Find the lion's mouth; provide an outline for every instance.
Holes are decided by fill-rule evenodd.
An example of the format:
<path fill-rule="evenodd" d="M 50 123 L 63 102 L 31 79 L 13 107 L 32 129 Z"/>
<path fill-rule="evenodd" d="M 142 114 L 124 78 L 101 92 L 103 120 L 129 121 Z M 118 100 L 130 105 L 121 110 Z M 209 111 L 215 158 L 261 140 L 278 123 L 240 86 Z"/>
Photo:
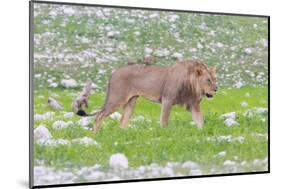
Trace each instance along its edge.
<path fill-rule="evenodd" d="M 212 94 L 206 93 L 206 97 L 208 98 L 212 98 L 214 96 Z"/>

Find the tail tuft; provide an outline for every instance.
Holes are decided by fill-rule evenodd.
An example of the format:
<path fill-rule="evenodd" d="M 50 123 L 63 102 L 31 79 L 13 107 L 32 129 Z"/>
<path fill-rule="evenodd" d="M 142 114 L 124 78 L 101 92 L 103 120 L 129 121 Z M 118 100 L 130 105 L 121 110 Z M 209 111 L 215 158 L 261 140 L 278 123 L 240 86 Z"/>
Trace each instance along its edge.
<path fill-rule="evenodd" d="M 76 114 L 80 116 L 88 116 L 88 115 L 85 111 L 80 109 L 81 110 L 78 110 Z"/>

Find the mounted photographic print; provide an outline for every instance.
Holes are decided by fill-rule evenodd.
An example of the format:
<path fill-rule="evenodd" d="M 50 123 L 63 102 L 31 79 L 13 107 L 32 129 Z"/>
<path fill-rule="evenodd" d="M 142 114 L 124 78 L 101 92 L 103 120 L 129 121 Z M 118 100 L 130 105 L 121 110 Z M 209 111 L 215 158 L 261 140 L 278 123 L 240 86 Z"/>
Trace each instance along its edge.
<path fill-rule="evenodd" d="M 30 188 L 43 187 L 140 181 L 248 174 L 269 173 L 269 16 L 220 13 L 128 7 L 35 1 L 30 1 Z"/>

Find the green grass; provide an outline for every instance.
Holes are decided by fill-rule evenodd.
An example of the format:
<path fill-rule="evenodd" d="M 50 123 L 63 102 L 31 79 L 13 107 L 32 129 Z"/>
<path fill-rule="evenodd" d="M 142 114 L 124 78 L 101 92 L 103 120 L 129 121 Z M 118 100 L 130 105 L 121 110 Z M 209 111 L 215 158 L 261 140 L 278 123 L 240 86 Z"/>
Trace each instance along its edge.
<path fill-rule="evenodd" d="M 203 129 L 197 129 L 192 123 L 191 114 L 182 107 L 177 106 L 173 107 L 168 128 L 162 129 L 159 124 L 160 108 L 160 104 L 156 104 L 142 98 L 138 100 L 133 117 L 140 115 L 145 116 L 145 121 L 130 121 L 133 126 L 124 130 L 119 128 L 119 122 L 108 117 L 103 123 L 102 130 L 97 134 L 92 133 L 90 130 L 86 130 L 77 125 L 61 130 L 55 130 L 51 128 L 52 123 L 56 120 L 74 121 L 74 123 L 80 119 L 77 115 L 70 119 L 62 118 L 63 112 L 57 111 L 55 118 L 48 121 L 41 121 L 35 122 L 35 127 L 40 124 L 45 125 L 50 131 L 54 138 L 73 139 L 87 136 L 92 138 L 98 142 L 99 146 L 89 146 L 74 144 L 64 146 L 48 147 L 42 147 L 35 143 L 35 159 L 43 159 L 47 165 L 58 167 L 71 167 L 90 166 L 97 163 L 107 167 L 110 156 L 114 153 L 124 153 L 127 157 L 131 167 L 136 167 L 142 165 L 147 165 L 153 163 L 164 164 L 171 161 L 178 162 L 183 162 L 189 160 L 197 162 L 207 169 L 212 165 L 220 165 L 226 160 L 233 159 L 236 155 L 242 160 L 248 161 L 266 157 L 268 152 L 266 139 L 257 138 L 254 134 L 259 133 L 266 134 L 268 130 L 267 123 L 267 115 L 258 115 L 248 118 L 242 115 L 246 110 L 255 107 L 267 107 L 267 88 L 244 88 L 240 89 L 221 89 L 212 101 L 203 100 L 202 107 L 205 117 L 205 125 Z M 65 107 L 65 111 L 71 111 L 70 106 L 73 95 L 79 91 L 55 89 L 55 90 L 38 91 L 38 96 L 43 96 L 40 98 L 35 98 L 35 112 L 40 113 L 51 111 L 45 104 L 47 97 L 51 94 L 56 94 L 58 99 Z M 238 121 L 241 126 L 233 127 L 227 127 L 220 118 L 220 114 L 235 111 L 238 115 Z M 230 135 L 234 137 L 243 136 L 245 139 L 243 143 L 235 142 L 212 142 L 206 139 L 221 136 Z M 90 107 L 87 111 L 98 108 L 103 104 L 104 94 L 93 94 L 90 100 Z M 222 158 L 215 158 L 220 151 L 226 151 L 227 155 Z M 244 101 L 248 103 L 248 107 L 243 107 L 239 104 Z M 250 98 L 245 96 L 246 92 L 250 94 Z"/>

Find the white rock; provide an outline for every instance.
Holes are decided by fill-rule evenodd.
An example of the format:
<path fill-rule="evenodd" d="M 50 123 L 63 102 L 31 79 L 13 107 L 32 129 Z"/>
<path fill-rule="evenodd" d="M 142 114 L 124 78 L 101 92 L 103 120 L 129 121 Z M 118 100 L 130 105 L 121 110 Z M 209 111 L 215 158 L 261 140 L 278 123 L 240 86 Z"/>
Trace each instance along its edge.
<path fill-rule="evenodd" d="M 114 113 L 110 115 L 110 119 L 111 118 L 115 120 L 120 120 L 122 116 L 119 112 L 114 112 Z"/>
<path fill-rule="evenodd" d="M 227 161 L 224 161 L 223 165 L 226 166 L 235 166 L 236 164 L 236 162 L 229 160 L 225 160 Z"/>
<path fill-rule="evenodd" d="M 199 165 L 194 162 L 190 161 L 186 161 L 182 166 L 183 168 L 190 169 L 199 169 Z"/>
<path fill-rule="evenodd" d="M 48 129 L 43 125 L 39 125 L 35 130 L 34 128 L 34 138 L 36 142 L 44 142 L 52 138 L 52 136 Z"/>
<path fill-rule="evenodd" d="M 259 114 L 263 114 L 268 112 L 268 108 L 256 108 L 256 112 Z"/>
<path fill-rule="evenodd" d="M 144 50 L 145 54 L 147 55 L 151 55 L 153 53 L 153 49 L 149 48 L 146 47 Z"/>
<path fill-rule="evenodd" d="M 51 97 L 49 97 L 47 101 L 47 104 L 52 108 L 56 110 L 64 109 L 63 108 L 63 106 L 55 99 Z"/>
<path fill-rule="evenodd" d="M 244 52 L 249 55 L 253 53 L 253 50 L 250 48 L 246 48 L 245 47 Z"/>
<path fill-rule="evenodd" d="M 127 169 L 128 167 L 128 160 L 125 155 L 120 153 L 115 153 L 117 154 L 114 154 L 110 157 L 109 164 L 111 168 L 116 169 Z"/>
<path fill-rule="evenodd" d="M 247 107 L 248 105 L 248 103 L 246 102 L 242 102 L 239 104 L 243 107 Z"/>
<path fill-rule="evenodd" d="M 158 58 L 169 56 L 170 53 L 168 49 L 164 48 L 166 49 L 158 49 L 154 52 L 155 56 L 160 57 Z"/>
<path fill-rule="evenodd" d="M 140 115 L 135 117 L 131 120 L 136 121 L 145 121 L 145 118 L 142 116 Z"/>
<path fill-rule="evenodd" d="M 55 129 L 64 129 L 68 127 L 73 125 L 73 122 L 71 121 L 66 122 L 59 120 L 57 121 L 56 121 L 52 124 L 52 128 Z"/>
<path fill-rule="evenodd" d="M 219 49 L 220 48 L 224 47 L 224 44 L 220 42 L 217 42 L 216 45 Z"/>
<path fill-rule="evenodd" d="M 64 79 L 62 80 L 61 81 L 61 85 L 66 88 L 74 88 L 78 86 L 78 84 L 76 80 L 72 79 Z"/>
<path fill-rule="evenodd" d="M 230 127 L 235 126 L 240 126 L 238 125 L 240 124 L 233 119 L 229 118 L 225 120 L 224 123 L 228 126 Z"/>
<path fill-rule="evenodd" d="M 107 33 L 107 37 L 110 38 L 116 38 L 120 36 L 120 32 L 118 31 L 110 31 Z"/>
<path fill-rule="evenodd" d="M 43 114 L 35 114 L 34 117 L 34 121 L 38 121 L 47 120 L 54 116 L 56 114 L 53 112 L 47 112 Z"/>
<path fill-rule="evenodd" d="M 64 114 L 63 117 L 66 118 L 71 118 L 75 115 L 74 114 L 73 112 L 68 112 Z"/>
<path fill-rule="evenodd" d="M 64 14 L 71 16 L 75 14 L 75 10 L 73 8 L 69 7 L 65 7 L 63 10 Z"/>
<path fill-rule="evenodd" d="M 199 169 L 191 169 L 189 173 L 189 175 L 193 176 L 198 175 L 202 175 L 202 171 Z"/>
<path fill-rule="evenodd" d="M 169 21 L 171 22 L 175 22 L 178 18 L 179 20 L 179 16 L 177 15 L 169 15 Z"/>
<path fill-rule="evenodd" d="M 191 48 L 190 50 L 189 48 L 189 52 L 197 52 L 197 49 L 195 48 Z"/>
<path fill-rule="evenodd" d="M 98 145 L 98 143 L 94 140 L 92 138 L 86 137 L 82 137 L 84 138 L 73 139 L 72 142 L 74 143 L 86 145 Z"/>
<path fill-rule="evenodd" d="M 159 14 L 158 13 L 154 13 L 148 16 L 151 18 L 155 18 L 159 17 Z"/>
<path fill-rule="evenodd" d="M 226 151 L 222 151 L 218 153 L 217 156 L 220 157 L 225 157 L 226 153 Z"/>
<path fill-rule="evenodd" d="M 173 169 L 170 168 L 170 167 L 166 167 L 161 170 L 161 174 L 168 176 L 170 176 L 170 177 L 174 175 Z"/>
<path fill-rule="evenodd" d="M 179 59 L 177 60 L 183 59 L 183 55 L 180 53 L 175 52 L 172 56 L 172 58 Z"/>
<path fill-rule="evenodd" d="M 50 84 L 50 88 L 51 87 L 55 88 L 58 87 L 58 84 L 53 82 Z"/>
<path fill-rule="evenodd" d="M 231 119 L 235 120 L 236 118 L 236 112 L 229 112 L 231 113 L 226 113 L 221 115 L 221 118 L 227 119 Z"/>
<path fill-rule="evenodd" d="M 243 85 L 244 84 L 240 81 L 239 81 L 235 83 L 234 86 L 236 88 L 241 88 Z"/>
<path fill-rule="evenodd" d="M 85 117 L 81 118 L 78 122 L 77 120 L 76 124 L 83 127 L 89 126 L 89 125 L 93 124 L 93 118 L 89 117 Z"/>

